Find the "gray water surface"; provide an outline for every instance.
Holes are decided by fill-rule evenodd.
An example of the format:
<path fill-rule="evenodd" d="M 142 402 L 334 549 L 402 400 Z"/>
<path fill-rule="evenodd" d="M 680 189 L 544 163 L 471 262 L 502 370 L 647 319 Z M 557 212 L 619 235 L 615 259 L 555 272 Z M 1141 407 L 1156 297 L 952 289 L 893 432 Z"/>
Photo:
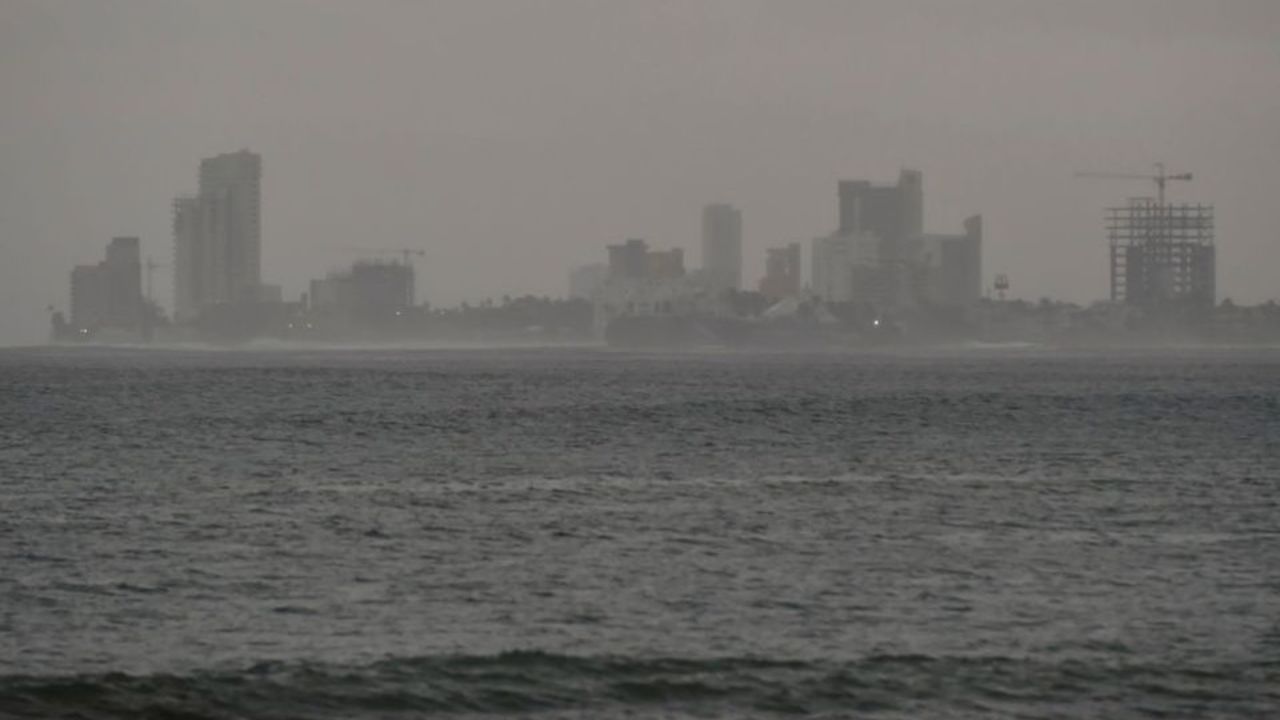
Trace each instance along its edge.
<path fill-rule="evenodd" d="M 122 717 L 170 711 L 210 717 L 404 717 L 420 714 L 593 717 L 730 717 L 814 714 L 832 717 L 1267 716 L 1280 710 L 1280 353 L 1196 351 L 1061 356 L 1031 351 L 839 356 L 630 355 L 598 351 L 155 352 L 74 348 L 0 352 L 0 715 Z"/>

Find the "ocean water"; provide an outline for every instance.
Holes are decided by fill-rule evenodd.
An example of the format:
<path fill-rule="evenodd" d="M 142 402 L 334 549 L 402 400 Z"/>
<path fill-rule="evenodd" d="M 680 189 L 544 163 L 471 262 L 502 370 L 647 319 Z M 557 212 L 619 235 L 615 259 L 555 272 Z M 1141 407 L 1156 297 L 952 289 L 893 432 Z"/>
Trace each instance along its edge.
<path fill-rule="evenodd" d="M 627 718 L 792 718 L 1280 717 L 1280 352 L 1199 350 L 1064 355 L 1030 349 L 815 356 L 648 355 L 586 350 L 185 352 L 73 348 L 0 351 L 0 716 L 100 718 Z"/>

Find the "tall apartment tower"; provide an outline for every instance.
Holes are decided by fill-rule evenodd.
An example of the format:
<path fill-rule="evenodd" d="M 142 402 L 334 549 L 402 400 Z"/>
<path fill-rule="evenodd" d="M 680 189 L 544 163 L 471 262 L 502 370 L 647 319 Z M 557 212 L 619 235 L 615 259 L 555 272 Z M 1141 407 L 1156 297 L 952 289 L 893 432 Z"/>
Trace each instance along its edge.
<path fill-rule="evenodd" d="M 109 324 L 118 327 L 132 328 L 139 326 L 142 321 L 143 307 L 140 242 L 139 237 L 117 237 L 112 239 L 107 248 L 103 266 L 107 276 L 107 303 Z"/>
<path fill-rule="evenodd" d="M 702 220 L 702 268 L 712 286 L 717 290 L 731 289 L 736 290 L 741 289 L 742 263 L 742 226 L 741 211 L 728 204 L 713 204 L 704 206 Z"/>
<path fill-rule="evenodd" d="M 195 196 L 178 198 L 174 203 L 175 277 L 175 304 L 179 319 L 189 319 L 209 305 L 257 301 L 261 293 L 261 159 L 258 154 L 245 150 L 202 160 L 200 164 L 198 192 Z"/>
<path fill-rule="evenodd" d="M 916 170 L 903 169 L 896 185 L 876 185 L 864 180 L 843 180 L 838 183 L 839 209 L 839 227 L 835 236 L 843 238 L 861 238 L 861 242 L 874 242 L 878 270 L 857 283 L 880 303 L 889 306 L 904 302 L 909 291 L 908 265 L 913 259 L 912 243 L 923 233 L 923 186 L 922 173 Z M 815 257 L 815 268 L 820 259 Z"/>
<path fill-rule="evenodd" d="M 201 242 L 201 205 L 198 197 L 178 197 L 173 203 L 174 258 L 173 262 L 175 319 L 182 321 L 189 320 L 197 315 L 209 293 L 205 289 L 208 283 L 207 276 L 212 268 L 206 256 L 205 243 Z"/>

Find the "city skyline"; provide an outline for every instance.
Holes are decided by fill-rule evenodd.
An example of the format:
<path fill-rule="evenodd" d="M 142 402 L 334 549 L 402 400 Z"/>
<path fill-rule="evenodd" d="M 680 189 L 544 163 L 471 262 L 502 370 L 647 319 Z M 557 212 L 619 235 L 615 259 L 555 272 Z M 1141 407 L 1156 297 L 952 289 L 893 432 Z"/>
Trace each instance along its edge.
<path fill-rule="evenodd" d="M 744 287 L 742 278 L 742 211 L 723 201 L 702 206 L 700 267 L 685 268 L 685 248 L 651 249 L 646 239 L 632 238 L 606 246 L 608 261 L 568 267 L 568 292 L 556 299 L 585 299 L 594 310 L 594 334 L 600 339 L 615 318 L 632 315 L 734 316 L 749 306 L 730 303 L 726 292 L 761 295 L 764 302 L 852 303 L 878 314 L 928 308 L 968 313 L 994 293 L 1003 301 L 1007 275 L 996 273 L 990 287 L 983 270 L 983 222 L 980 214 L 965 218 L 962 234 L 925 233 L 924 173 L 903 167 L 895 185 L 854 178 L 837 181 L 837 230 L 813 240 L 809 254 L 810 275 L 804 276 L 801 243 L 765 249 L 765 270 L 755 289 Z M 245 149 L 200 160 L 197 195 L 180 195 L 173 201 L 173 264 L 143 262 L 138 237 L 114 237 L 98 265 L 77 265 L 71 273 L 69 314 L 52 307 L 54 340 L 94 339 L 99 330 L 137 332 L 148 340 L 155 323 L 175 323 L 180 335 L 220 326 L 220 332 L 270 332 L 271 319 L 288 329 L 315 329 L 313 322 L 323 316 L 379 325 L 407 310 L 429 308 L 416 304 L 415 271 L 409 257 L 426 253 L 406 247 L 394 251 L 403 255 L 403 262 L 357 261 L 346 270 L 331 270 L 325 278 L 313 278 L 296 300 L 284 298 L 280 286 L 261 282 L 261 156 Z M 1108 208 L 1108 231 L 1111 238 L 1111 301 L 1155 311 L 1166 302 L 1193 297 L 1195 303 L 1212 307 L 1216 300 L 1211 205 L 1165 203 L 1163 163 L 1156 175 L 1124 175 L 1123 179 L 1156 180 L 1160 196 L 1131 198 L 1130 207 L 1145 208 L 1145 226 L 1122 231 L 1123 242 L 1117 244 L 1117 208 Z M 173 268 L 173 315 L 167 321 L 153 294 L 151 272 L 158 268 Z M 1126 278 L 1116 274 L 1127 256 L 1129 283 L 1149 283 L 1133 297 L 1117 294 L 1117 281 L 1122 289 Z M 1207 213 L 1208 225 L 1186 225 L 1188 213 Z M 1199 251 L 1193 259 L 1178 242 L 1190 238 Z M 794 313 L 794 305 L 779 303 L 777 311 Z M 142 290 L 142 270 L 148 271 L 145 297 Z M 1191 181 L 1191 173 L 1168 177 Z M 367 249 L 366 256 L 392 250 Z"/>
<path fill-rule="evenodd" d="M 754 2 L 602 9 L 571 2 L 550 4 L 539 13 L 500 6 L 379 6 L 375 13 L 328 3 L 296 34 L 288 8 L 229 3 L 203 14 L 169 3 L 126 2 L 108 7 L 19 3 L 4 6 L 7 47 L 21 59 L 0 69 L 12 110 L 0 123 L 8 143 L 0 205 L 0 344 L 35 343 L 45 337 L 47 304 L 64 306 L 66 268 L 94 260 L 104 236 L 139 236 L 144 257 L 169 262 L 171 196 L 189 184 L 193 160 L 248 146 L 271 162 L 263 193 L 271 203 L 263 225 L 262 275 L 296 297 L 309 280 L 350 261 L 332 248 L 417 245 L 429 252 L 419 265 L 423 299 L 440 306 L 511 294 L 563 295 L 564 271 L 606 244 L 634 236 L 696 254 L 700 207 L 721 198 L 742 209 L 750 227 L 743 244 L 743 288 L 751 288 L 764 271 L 765 248 L 818 237 L 835 226 L 829 188 L 841 178 L 891 178 L 903 166 L 923 170 L 932 186 L 928 228 L 957 229 L 973 208 L 984 213 L 985 284 L 1007 272 L 1013 297 L 1090 301 L 1108 296 L 1104 210 L 1153 189 L 1140 182 L 1100 182 L 1073 177 L 1078 170 L 1147 172 L 1160 160 L 1197 178 L 1171 191 L 1171 200 L 1213 203 L 1218 214 L 1218 297 L 1251 304 L 1280 296 L 1274 280 L 1280 245 L 1268 215 L 1270 190 L 1280 181 L 1280 158 L 1269 140 L 1280 114 L 1270 91 L 1279 75 L 1274 38 L 1280 14 L 1272 4 L 1241 2 L 1228 13 L 1193 3 L 1159 3 L 1161 23 L 1149 23 L 1151 3 L 1081 3 L 1063 7 L 1014 3 L 922 4 L 913 9 L 816 5 L 793 11 Z M 365 50 L 357 64 L 324 53 L 336 42 Z M 485 53 L 471 47 L 475 37 L 491 37 L 509 52 Z M 84 85 L 76 68 L 98 67 L 101 82 Z M 260 32 L 246 37 L 230 33 L 250 20 Z M 168 282 L 158 282 L 155 294 L 170 305 Z M 774 47 L 767 63 L 747 47 Z"/>

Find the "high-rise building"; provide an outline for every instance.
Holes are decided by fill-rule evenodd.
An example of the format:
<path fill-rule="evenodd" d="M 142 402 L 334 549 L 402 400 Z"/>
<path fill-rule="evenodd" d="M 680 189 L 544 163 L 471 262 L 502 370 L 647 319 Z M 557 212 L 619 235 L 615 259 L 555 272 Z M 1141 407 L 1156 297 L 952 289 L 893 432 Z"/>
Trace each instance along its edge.
<path fill-rule="evenodd" d="M 135 328 L 140 326 L 144 310 L 141 275 L 140 241 L 138 237 L 115 237 L 108 246 L 103 266 L 107 275 L 107 324 L 114 327 Z"/>
<path fill-rule="evenodd" d="M 201 206 L 198 197 L 179 197 L 173 201 L 174 273 L 174 303 L 175 319 L 188 320 L 196 315 L 208 294 L 205 289 L 211 264 L 206 256 L 206 244 L 201 241 Z"/>
<path fill-rule="evenodd" d="M 78 331 L 87 332 L 105 325 L 105 313 L 107 292 L 106 285 L 107 275 L 100 263 L 92 265 L 76 265 L 71 274 L 70 290 L 71 296 L 71 324 Z"/>
<path fill-rule="evenodd" d="M 703 275 L 713 290 L 740 289 L 742 270 L 742 225 L 741 212 L 730 204 L 710 204 L 703 208 L 701 246 Z"/>
<path fill-rule="evenodd" d="M 181 197 L 174 201 L 175 281 L 175 305 L 179 319 L 189 319 L 208 306 L 220 304 L 257 302 L 262 296 L 261 279 L 261 204 L 260 199 L 261 157 L 247 149 L 202 160 L 200 164 L 198 193 L 192 197 Z"/>
<path fill-rule="evenodd" d="M 903 169 L 896 185 L 875 185 L 865 180 L 843 180 L 838 182 L 839 215 L 836 236 L 857 237 L 860 244 L 869 236 L 877 242 L 876 259 L 880 270 L 868 279 L 875 289 L 860 288 L 858 295 L 875 298 L 880 304 L 893 305 L 902 302 L 907 281 L 906 263 L 910 262 L 909 241 L 923 233 L 923 180 L 920 171 Z"/>
<path fill-rule="evenodd" d="M 227 300 L 234 302 L 258 299 L 261 280 L 260 184 L 261 174 L 261 156 L 246 150 L 202 160 L 199 172 L 199 196 L 206 204 L 206 229 L 225 264 L 224 281 Z"/>

